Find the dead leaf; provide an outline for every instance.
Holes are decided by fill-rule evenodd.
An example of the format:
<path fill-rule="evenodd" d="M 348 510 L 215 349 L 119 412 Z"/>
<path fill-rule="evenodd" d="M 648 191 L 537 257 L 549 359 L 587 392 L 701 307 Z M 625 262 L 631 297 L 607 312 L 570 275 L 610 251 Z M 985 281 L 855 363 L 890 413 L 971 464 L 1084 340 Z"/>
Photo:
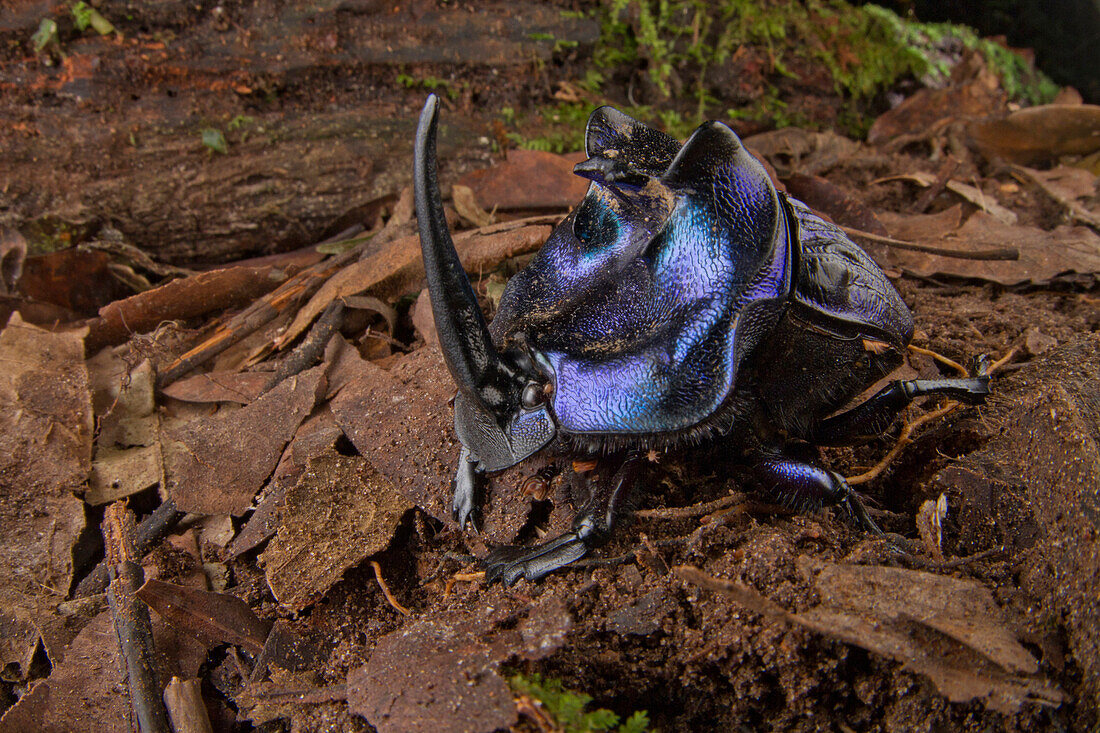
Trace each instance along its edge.
<path fill-rule="evenodd" d="M 162 441 L 168 492 L 181 510 L 209 514 L 243 514 L 277 464 L 283 449 L 303 420 L 310 414 L 325 388 L 324 367 L 318 366 L 286 380 L 247 406 L 196 420 L 179 427 L 165 428 Z"/>
<path fill-rule="evenodd" d="M 269 586 L 275 596 L 284 607 L 296 612 L 312 604 L 343 576 L 344 572 L 387 546 L 401 517 L 411 506 L 372 466 L 369 460 L 335 454 L 326 454 L 310 460 L 297 484 L 288 490 L 280 513 L 281 527 L 261 556 Z"/>
<path fill-rule="evenodd" d="M 165 582 L 151 578 L 138 589 L 137 596 L 153 610 L 176 628 L 186 632 L 210 648 L 226 643 L 238 646 L 254 654 L 262 651 L 271 623 L 260 620 L 243 600 L 228 594 L 211 592 Z"/>
<path fill-rule="evenodd" d="M 32 731 L 78 731 L 89 730 L 90 721 L 94 721 L 94 729 L 103 733 L 130 733 L 130 697 L 126 694 L 125 669 L 109 612 L 103 612 L 88 623 L 65 649 L 63 661 L 57 662 L 48 678 L 36 685 L 0 718 L 0 733 L 28 733 Z"/>
<path fill-rule="evenodd" d="M 744 140 L 745 146 L 768 160 L 780 177 L 785 178 L 795 174 L 811 176 L 823 174 L 854 157 L 861 148 L 859 143 L 830 131 L 815 132 L 793 127 L 752 135 Z"/>
<path fill-rule="evenodd" d="M 887 211 L 879 212 L 878 217 L 886 229 L 889 236 L 900 240 L 917 242 L 918 241 L 930 242 L 937 241 L 957 230 L 962 222 L 962 204 L 957 204 L 934 214 L 903 214 Z"/>
<path fill-rule="evenodd" d="M 196 375 L 176 381 L 164 388 L 163 392 L 166 396 L 186 402 L 205 403 L 225 402 L 243 404 L 248 404 L 257 398 L 271 379 L 271 372 L 253 372 L 219 371 Z"/>
<path fill-rule="evenodd" d="M 429 290 L 425 289 L 420 293 L 412 310 L 412 321 L 417 332 L 425 342 L 425 346 L 438 347 L 439 342 L 432 309 Z"/>
<path fill-rule="evenodd" d="M 83 352 L 86 329 L 52 332 L 27 324 L 15 312 L 0 335 L 0 455 L 0 571 L 5 579 L 0 589 L 0 607 L 6 616 L 34 622 L 68 594 L 73 577 L 73 546 L 85 527 L 84 504 L 73 493 L 81 489 L 91 469 L 92 407 Z M 26 635 L 20 648 L 6 650 L 5 656 L 23 660 L 38 641 Z"/>
<path fill-rule="evenodd" d="M 483 227 L 494 223 L 494 217 L 479 205 L 473 191 L 467 186 L 456 184 L 452 186 L 452 199 L 456 210 L 462 219 L 475 227 Z"/>
<path fill-rule="evenodd" d="M 1065 155 L 1087 155 L 1100 149 L 1100 105 L 1068 105 L 1052 104 L 1021 109 L 1000 120 L 972 122 L 969 126 L 968 131 L 979 150 L 987 158 L 1000 158 L 1022 165 L 1029 165 Z"/>
<path fill-rule="evenodd" d="M 154 445 L 158 439 L 158 419 L 155 413 L 154 388 L 154 375 L 151 363 L 146 359 L 135 365 L 130 359 L 129 346 L 116 349 L 104 349 L 87 361 L 87 366 L 97 424 L 97 448 L 109 448 Z"/>
<path fill-rule="evenodd" d="M 1002 206 L 991 196 L 987 195 L 976 187 L 951 179 L 945 184 L 945 188 L 955 193 L 964 199 L 986 212 L 1002 223 L 1007 224 L 1015 224 L 1018 216 L 1012 211 Z M 917 172 L 910 174 L 891 176 L 878 179 L 872 183 L 877 183 L 894 180 L 902 180 L 911 181 L 923 187 L 933 185 L 936 181 L 935 174 L 928 172 Z"/>
<path fill-rule="evenodd" d="M 459 180 L 458 185 L 469 188 L 481 205 L 487 209 L 504 211 L 519 210 L 569 209 L 583 198 L 587 190 L 589 181 L 573 174 L 573 166 L 586 158 L 583 153 L 564 156 L 542 151 L 512 149 L 507 152 L 506 162 L 484 169 L 469 172 Z M 453 195 L 458 209 L 458 195 Z"/>
<path fill-rule="evenodd" d="M 86 502 L 94 506 L 101 505 L 127 497 L 161 483 L 163 479 L 163 472 L 160 447 L 155 445 L 121 449 L 111 448 L 99 449 L 93 462 L 91 474 L 89 478 L 89 488 L 84 497 Z"/>
<path fill-rule="evenodd" d="M 906 136 L 916 136 L 924 134 L 946 120 L 983 118 L 996 113 L 1004 108 L 1004 95 L 998 88 L 995 80 L 991 83 L 985 77 L 960 85 L 954 85 L 941 89 L 921 89 L 907 98 L 899 105 L 879 116 L 868 131 L 867 142 L 873 145 L 882 145 Z"/>
<path fill-rule="evenodd" d="M 367 457 L 373 467 L 410 501 L 440 521 L 451 522 L 449 488 L 459 447 L 453 436 L 453 417 L 447 404 L 454 393 L 454 387 L 439 350 L 425 348 L 402 358 L 390 372 L 364 361 L 359 364 L 360 375 L 346 386 L 330 403 L 337 423 L 363 456 Z"/>
<path fill-rule="evenodd" d="M 951 236 L 930 240 L 926 243 L 963 251 L 1009 246 L 1018 249 L 1019 257 L 1016 261 L 1000 261 L 992 260 L 970 261 L 911 251 L 895 250 L 894 255 L 898 267 L 921 277 L 932 277 L 938 275 L 993 281 L 1006 286 L 1049 282 L 1059 276 L 1071 273 L 1091 275 L 1100 272 L 1100 236 L 1088 228 L 1063 225 L 1049 232 L 1035 227 L 1005 225 L 984 212 L 976 212 Z"/>
<path fill-rule="evenodd" d="M 274 535 L 278 528 L 278 513 L 281 509 L 287 490 L 296 483 L 303 472 L 309 459 L 322 455 L 332 450 L 343 433 L 337 425 L 330 409 L 326 404 L 300 426 L 291 442 L 284 452 L 253 513 L 229 546 L 230 557 L 236 557 L 255 548 Z"/>
<path fill-rule="evenodd" d="M 518 719 L 510 688 L 498 672 L 492 651 L 471 629 L 457 621 L 441 623 L 427 620 L 412 623 L 381 638 L 375 646 L 367 664 L 348 674 L 348 704 L 351 711 L 366 718 L 380 733 L 485 733 L 512 726 Z"/>
<path fill-rule="evenodd" d="M 1097 177 L 1088 171 L 1080 168 L 1063 166 L 1047 171 L 1042 171 L 1016 166 L 1014 170 L 1029 179 L 1051 198 L 1067 210 L 1071 218 L 1091 226 L 1100 231 L 1100 213 L 1087 207 L 1080 199 L 1090 199 L 1097 194 Z"/>
<path fill-rule="evenodd" d="M 897 568 L 819 563 L 805 557 L 799 559 L 805 573 L 812 575 L 822 603 L 799 614 L 789 612 L 747 585 L 710 577 L 696 568 L 680 567 L 674 569 L 683 579 L 731 597 L 737 602 L 773 621 L 802 625 L 818 633 L 850 643 L 904 664 L 906 668 L 928 677 L 946 698 L 957 703 L 978 699 L 994 710 L 1010 715 L 1026 703 L 1056 707 L 1065 697 L 1057 687 L 1035 675 L 1038 664 L 1004 624 L 1001 612 L 987 588 L 974 581 Z"/>
<path fill-rule="evenodd" d="M 112 272 L 112 258 L 106 252 L 70 248 L 46 254 L 29 256 L 24 260 L 20 282 L 20 292 L 32 300 L 57 305 L 84 316 L 94 316 L 101 307 L 132 294 L 133 290 L 122 283 Z"/>

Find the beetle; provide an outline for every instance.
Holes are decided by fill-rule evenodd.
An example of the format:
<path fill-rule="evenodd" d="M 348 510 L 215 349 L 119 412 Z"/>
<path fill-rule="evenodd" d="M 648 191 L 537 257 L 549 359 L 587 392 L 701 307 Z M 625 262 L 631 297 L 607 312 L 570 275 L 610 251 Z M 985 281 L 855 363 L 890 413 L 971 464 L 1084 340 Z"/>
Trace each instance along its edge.
<path fill-rule="evenodd" d="M 845 480 L 817 460 L 815 446 L 853 444 L 881 434 L 914 397 L 942 394 L 975 404 L 989 392 L 989 378 L 981 368 L 970 378 L 895 380 L 861 404 L 843 409 L 860 393 L 900 365 L 914 328 L 910 312 L 884 273 L 862 249 L 801 202 L 778 191 L 765 170 L 728 126 L 717 121 L 703 123 L 684 144 L 606 105 L 592 112 L 585 131 L 586 158 L 573 172 L 591 181 L 583 201 L 559 224 L 527 266 L 508 281 L 492 324 L 487 325 L 449 235 L 438 186 L 435 142 L 439 101 L 432 95 L 420 115 L 415 144 L 414 193 L 424 265 L 442 353 L 458 389 L 454 402 L 454 429 L 462 445 L 453 485 L 453 514 L 462 529 L 475 518 L 481 477 L 516 465 L 542 450 L 606 459 L 612 466 L 581 501 L 569 532 L 532 547 L 498 547 L 483 561 L 488 581 L 534 580 L 573 562 L 607 539 L 631 487 L 640 480 L 647 451 L 711 443 L 741 456 L 757 482 L 794 507 L 841 506 L 867 530 L 881 533 Z"/>

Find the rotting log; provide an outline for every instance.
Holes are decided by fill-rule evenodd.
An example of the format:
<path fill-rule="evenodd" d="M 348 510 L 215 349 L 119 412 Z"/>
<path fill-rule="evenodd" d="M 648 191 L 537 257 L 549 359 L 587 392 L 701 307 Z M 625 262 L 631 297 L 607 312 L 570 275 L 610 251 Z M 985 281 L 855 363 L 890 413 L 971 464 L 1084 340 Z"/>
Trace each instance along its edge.
<path fill-rule="evenodd" d="M 69 3 L 18 1 L 11 16 L 0 20 L 0 42 L 20 52 L 0 56 L 0 219 L 17 227 L 39 253 L 90 236 L 107 223 L 156 260 L 175 263 L 214 263 L 293 249 L 321 240 L 379 196 L 396 192 L 409 183 L 414 114 L 425 91 L 413 81 L 398 83 L 399 73 L 453 77 L 505 66 L 515 69 L 551 59 L 556 41 L 595 42 L 599 30 L 593 20 L 563 17 L 556 8 L 532 2 L 488 2 L 478 12 L 430 3 L 387 4 L 361 0 L 325 0 L 304 6 L 263 0 L 243 7 L 207 7 L 176 1 L 137 4 L 126 0 L 104 0 L 94 5 L 123 35 L 102 37 L 73 29 Z M 485 131 L 453 125 L 441 129 L 440 157 L 457 170 L 488 162 L 489 146 Z M 33 54 L 29 39 L 43 16 L 56 20 L 59 30 L 57 43 Z M 474 109 L 478 103 L 466 97 L 454 103 Z M 407 110 L 394 100 L 407 95 Z"/>

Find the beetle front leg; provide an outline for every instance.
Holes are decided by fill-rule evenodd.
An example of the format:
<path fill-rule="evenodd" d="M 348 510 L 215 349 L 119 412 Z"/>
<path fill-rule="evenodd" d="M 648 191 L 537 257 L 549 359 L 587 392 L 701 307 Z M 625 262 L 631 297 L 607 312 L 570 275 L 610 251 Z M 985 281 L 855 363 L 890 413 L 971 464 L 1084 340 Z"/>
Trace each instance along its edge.
<path fill-rule="evenodd" d="M 486 582 L 491 583 L 500 580 L 508 587 L 521 578 L 534 581 L 581 558 L 591 549 L 607 541 L 610 536 L 616 517 L 631 489 L 637 482 L 644 460 L 641 454 L 631 454 L 625 459 L 609 481 L 596 481 L 592 483 L 590 496 L 576 514 L 571 530 L 549 541 L 532 547 L 508 546 L 497 548 L 483 561 Z"/>
<path fill-rule="evenodd" d="M 867 513 L 859 497 L 840 474 L 811 463 L 784 456 L 764 458 L 753 466 L 753 474 L 761 486 L 783 504 L 799 510 L 830 505 L 839 506 L 866 530 L 880 535 L 884 533 Z"/>
<path fill-rule="evenodd" d="M 472 459 L 469 450 L 463 447 L 459 458 L 453 483 L 452 516 L 458 524 L 460 529 L 464 530 L 469 521 L 475 533 L 477 532 L 476 513 L 478 496 L 479 474 L 476 461 Z"/>

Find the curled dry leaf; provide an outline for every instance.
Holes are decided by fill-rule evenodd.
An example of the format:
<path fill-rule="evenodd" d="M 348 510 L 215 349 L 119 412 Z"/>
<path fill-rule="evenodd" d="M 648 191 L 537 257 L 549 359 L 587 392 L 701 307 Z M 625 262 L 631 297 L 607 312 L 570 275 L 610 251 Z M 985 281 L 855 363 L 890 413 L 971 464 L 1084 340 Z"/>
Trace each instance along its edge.
<path fill-rule="evenodd" d="M 589 181 L 573 174 L 573 166 L 586 158 L 583 154 L 559 155 L 543 151 L 512 149 L 507 152 L 507 161 L 485 169 L 472 171 L 461 178 L 458 185 L 470 189 L 479 205 L 491 210 L 568 210 L 584 197 Z M 453 193 L 455 204 L 461 215 L 465 216 L 459 205 L 460 193 Z"/>
<path fill-rule="evenodd" d="M 944 187 L 991 215 L 998 221 L 1004 224 L 1015 224 L 1018 218 L 1016 213 L 999 204 L 993 197 L 986 194 L 976 187 L 956 180 L 948 180 Z M 935 174 L 927 172 L 918 172 L 910 174 L 893 176 L 878 179 L 872 183 L 879 183 L 894 180 L 902 180 L 914 182 L 923 187 L 927 187 L 937 183 Z"/>
<path fill-rule="evenodd" d="M 1065 155 L 1087 155 L 1100 149 L 1100 105 L 1052 104 L 1022 109 L 998 120 L 972 122 L 968 128 L 968 132 L 981 153 L 988 158 L 1000 158 L 1022 165 L 1029 165 Z"/>
<path fill-rule="evenodd" d="M 855 156 L 860 149 L 859 143 L 830 131 L 816 132 L 793 127 L 752 135 L 744 140 L 744 145 L 756 154 L 764 157 L 781 177 L 788 177 L 795 174 L 801 174 L 809 176 L 821 175 Z"/>
<path fill-rule="evenodd" d="M 987 588 L 974 581 L 897 568 L 818 563 L 803 557 L 804 572 L 816 576 L 814 582 L 822 603 L 801 613 L 791 613 L 746 585 L 708 576 L 697 568 L 681 566 L 674 571 L 690 583 L 724 594 L 771 621 L 801 625 L 816 632 L 855 645 L 904 664 L 906 668 L 928 677 L 947 698 L 958 703 L 978 699 L 994 710 L 1008 714 L 1029 703 L 1056 707 L 1065 697 L 1058 688 L 1035 675 L 1039 665 L 1004 624 L 1001 612 Z"/>
<path fill-rule="evenodd" d="M 456 184 L 452 188 L 452 199 L 456 210 L 463 220 L 476 227 L 483 227 L 494 223 L 494 217 L 479 205 L 473 191 L 467 186 Z"/>
<path fill-rule="evenodd" d="M 242 404 L 248 404 L 259 396 L 271 378 L 271 372 L 252 372 L 219 371 L 200 374 L 173 382 L 163 389 L 163 395 L 186 402 L 205 403 L 224 402 Z"/>
<path fill-rule="evenodd" d="M 1035 227 L 1003 224 L 984 212 L 976 212 L 957 230 L 949 236 L 935 238 L 927 243 L 962 251 L 1010 246 L 1019 251 L 1017 260 L 964 260 L 920 252 L 897 250 L 892 252 L 898 267 L 918 276 L 931 277 L 939 275 L 991 281 L 1007 286 L 1046 283 L 1058 277 L 1073 273 L 1091 275 L 1100 272 L 1100 235 L 1085 227 L 1062 225 L 1049 232 Z M 892 226 L 892 220 L 883 217 L 888 226 Z"/>
<path fill-rule="evenodd" d="M 412 287 L 424 276 L 419 237 L 415 235 L 394 240 L 364 259 L 347 266 L 327 280 L 306 305 L 299 310 L 290 326 L 278 340 L 277 347 L 289 344 L 306 330 L 334 299 L 365 293 L 381 298 L 397 295 Z M 550 232 L 550 227 L 543 224 L 557 216 L 512 221 L 454 235 L 455 244 L 464 267 L 469 271 L 490 269 L 506 259 L 535 250 L 544 243 Z"/>
<path fill-rule="evenodd" d="M 254 654 L 262 651 L 271 623 L 260 620 L 244 601 L 232 595 L 212 592 L 165 582 L 150 578 L 137 592 L 137 596 L 159 615 L 175 627 L 189 634 L 210 648 L 226 643 L 238 646 Z"/>

